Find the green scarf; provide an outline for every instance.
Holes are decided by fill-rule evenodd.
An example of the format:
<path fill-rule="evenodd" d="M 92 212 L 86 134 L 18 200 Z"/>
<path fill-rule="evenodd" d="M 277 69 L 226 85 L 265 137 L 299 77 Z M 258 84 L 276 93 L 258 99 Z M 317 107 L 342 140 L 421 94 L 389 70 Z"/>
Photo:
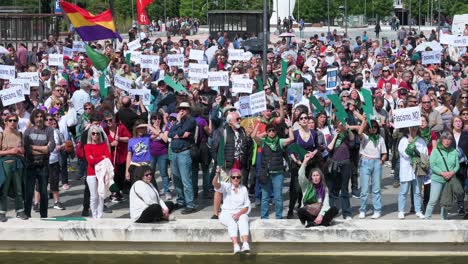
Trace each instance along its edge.
<path fill-rule="evenodd" d="M 417 140 L 420 137 L 416 136 L 412 142 L 408 144 L 408 145 L 405 150 L 405 153 L 409 156 L 411 160 L 411 164 L 414 164 L 416 161 L 416 146 L 415 144 Z"/>
<path fill-rule="evenodd" d="M 370 142 L 371 140 L 376 148 L 377 147 L 380 135 L 381 134 L 376 133 L 376 134 L 369 135 Z"/>
<path fill-rule="evenodd" d="M 276 151 L 278 146 L 279 146 L 279 138 L 277 134 L 274 138 L 271 138 L 267 136 L 264 141 L 265 146 L 266 145 L 274 152 Z"/>
<path fill-rule="evenodd" d="M 344 132 L 342 132 L 338 134 L 337 140 L 336 140 L 334 149 L 338 149 L 341 145 L 345 139 L 346 137 L 346 133 Z"/>
<path fill-rule="evenodd" d="M 425 141 L 427 145 L 429 145 L 431 140 L 431 129 L 429 127 L 425 127 L 427 128 L 420 130 L 421 134 L 421 138 Z"/>
<path fill-rule="evenodd" d="M 310 204 L 317 203 L 318 201 L 316 197 L 316 190 L 312 183 L 310 184 L 306 190 L 306 191 L 303 198 L 303 204 Z"/>

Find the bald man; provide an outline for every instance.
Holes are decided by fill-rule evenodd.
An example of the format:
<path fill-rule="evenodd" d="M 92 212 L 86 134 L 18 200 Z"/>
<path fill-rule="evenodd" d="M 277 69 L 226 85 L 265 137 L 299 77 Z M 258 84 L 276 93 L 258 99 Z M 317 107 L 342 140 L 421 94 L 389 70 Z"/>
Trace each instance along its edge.
<path fill-rule="evenodd" d="M 121 99 L 121 106 L 116 116 L 119 121 L 122 122 L 129 131 L 133 131 L 133 126 L 136 120 L 140 119 L 147 120 L 148 118 L 148 113 L 145 106 L 143 105 L 142 100 L 136 101 L 132 104 L 131 98 L 127 96 L 123 96 Z"/>

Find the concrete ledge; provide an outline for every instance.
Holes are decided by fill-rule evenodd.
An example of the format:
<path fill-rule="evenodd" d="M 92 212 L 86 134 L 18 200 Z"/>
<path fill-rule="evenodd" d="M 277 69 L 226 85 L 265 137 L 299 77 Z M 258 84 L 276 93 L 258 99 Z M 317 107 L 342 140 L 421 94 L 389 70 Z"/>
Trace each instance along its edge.
<path fill-rule="evenodd" d="M 194 219 L 186 219 L 156 224 L 136 224 L 126 219 L 107 219 L 82 221 L 54 222 L 33 219 L 26 221 L 11 219 L 6 223 L 0 223 L 0 250 L 37 250 L 41 251 L 70 250 L 93 250 L 97 251 L 114 250 L 130 250 L 188 252 L 222 252 L 232 250 L 226 228 L 216 220 Z M 318 227 L 305 229 L 297 220 L 263 220 L 257 219 L 250 222 L 251 237 L 254 249 L 258 252 L 285 252 L 324 251 L 329 252 L 358 251 L 448 251 L 468 251 L 468 221 L 456 220 L 443 221 L 437 220 L 426 221 L 422 220 L 376 220 L 336 221 L 332 227 Z"/>

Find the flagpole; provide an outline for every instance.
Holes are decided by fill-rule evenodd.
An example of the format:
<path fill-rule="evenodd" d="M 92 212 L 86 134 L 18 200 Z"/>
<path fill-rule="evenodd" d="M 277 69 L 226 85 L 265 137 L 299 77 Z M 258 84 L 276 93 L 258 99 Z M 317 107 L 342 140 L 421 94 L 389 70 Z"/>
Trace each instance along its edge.
<path fill-rule="evenodd" d="M 109 0 L 109 6 L 112 18 L 114 18 L 114 0 Z M 116 47 L 116 43 L 115 38 L 112 38 L 113 48 L 115 51 Z M 117 30 L 117 26 L 115 25 L 116 27 L 116 32 Z M 115 22 L 113 23 L 115 24 Z"/>

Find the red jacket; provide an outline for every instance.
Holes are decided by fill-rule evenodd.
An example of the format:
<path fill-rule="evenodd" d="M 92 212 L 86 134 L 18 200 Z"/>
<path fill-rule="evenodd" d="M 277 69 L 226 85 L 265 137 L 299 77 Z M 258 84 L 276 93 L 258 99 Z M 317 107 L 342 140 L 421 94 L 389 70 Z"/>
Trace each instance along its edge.
<path fill-rule="evenodd" d="M 87 167 L 87 176 L 94 176 L 96 175 L 95 170 L 95 165 L 96 165 L 101 161 L 106 158 L 112 159 L 111 158 L 110 153 L 106 143 L 102 143 L 98 144 L 87 144 L 84 146 L 85 156 L 88 164 Z"/>
<path fill-rule="evenodd" d="M 116 163 L 117 164 L 124 164 L 126 163 L 128 148 L 128 142 L 119 142 L 117 146 L 118 147 L 111 147 L 112 152 L 111 155 L 111 161 L 115 168 Z M 118 124 L 117 127 L 117 134 L 119 138 L 123 137 L 127 137 L 131 138 L 132 136 L 131 134 L 126 127 L 122 124 Z M 104 130 L 104 131 L 107 136 L 110 143 L 114 142 L 114 138 L 111 136 L 110 131 L 108 127 L 107 126 Z M 114 158 L 115 160 L 115 165 L 114 162 Z"/>

